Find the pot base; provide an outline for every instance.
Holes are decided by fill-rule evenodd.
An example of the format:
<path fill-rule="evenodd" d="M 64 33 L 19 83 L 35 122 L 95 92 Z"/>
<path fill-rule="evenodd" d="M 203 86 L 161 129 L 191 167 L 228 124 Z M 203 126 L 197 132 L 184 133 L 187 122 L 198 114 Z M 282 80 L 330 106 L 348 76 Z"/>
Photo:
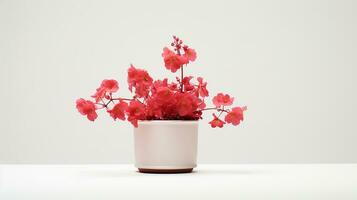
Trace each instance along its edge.
<path fill-rule="evenodd" d="M 138 168 L 139 172 L 144 173 L 148 173 L 165 174 L 182 173 L 191 173 L 193 170 L 193 168 L 177 169 L 154 169 L 142 168 Z"/>

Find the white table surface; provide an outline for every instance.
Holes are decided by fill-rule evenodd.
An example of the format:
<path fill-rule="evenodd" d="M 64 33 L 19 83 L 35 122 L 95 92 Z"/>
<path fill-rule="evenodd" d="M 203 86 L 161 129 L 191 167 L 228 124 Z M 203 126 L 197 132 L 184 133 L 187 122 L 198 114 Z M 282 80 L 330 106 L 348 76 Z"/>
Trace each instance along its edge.
<path fill-rule="evenodd" d="M 93 200 L 106 200 L 153 199 L 165 199 L 169 200 L 176 199 L 184 200 L 189 199 L 282 199 L 286 200 L 299 199 L 317 199 L 321 200 L 332 199 L 340 200 L 347 199 L 357 199 L 357 164 L 253 164 L 243 164 L 239 165 L 199 165 L 195 172 L 190 174 L 146 174 L 138 173 L 133 165 L 0 165 L 0 200 L 11 200 L 15 199 L 28 200 L 58 200 Z"/>

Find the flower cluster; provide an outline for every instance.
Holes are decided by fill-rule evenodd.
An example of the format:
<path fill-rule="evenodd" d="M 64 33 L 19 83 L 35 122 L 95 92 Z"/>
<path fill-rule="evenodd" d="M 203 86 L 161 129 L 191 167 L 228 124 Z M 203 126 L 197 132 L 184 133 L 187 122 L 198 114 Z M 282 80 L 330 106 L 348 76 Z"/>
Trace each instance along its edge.
<path fill-rule="evenodd" d="M 243 114 L 247 107 L 238 107 L 228 108 L 233 105 L 234 98 L 227 94 L 219 93 L 212 98 L 213 107 L 206 107 L 205 98 L 209 96 L 209 92 L 207 89 L 207 84 L 202 77 L 184 76 L 183 69 L 188 64 L 196 60 L 197 56 L 195 50 L 183 44 L 183 41 L 175 35 L 171 44 L 172 50 L 167 47 L 164 47 L 162 55 L 164 62 L 165 68 L 174 73 L 181 70 L 181 77 L 176 77 L 176 80 L 171 82 L 166 78 L 162 80 L 154 80 L 146 70 L 138 69 L 133 65 L 129 66 L 127 79 L 128 85 L 128 89 L 133 93 L 133 97 L 129 98 L 113 97 L 113 94 L 119 90 L 119 85 L 117 81 L 113 79 L 105 79 L 97 89 L 95 93 L 91 96 L 94 100 L 92 101 L 81 98 L 76 101 L 76 107 L 80 114 L 85 115 L 90 121 L 94 121 L 97 117 L 97 110 L 104 109 L 113 119 L 126 120 L 130 122 L 136 127 L 138 126 L 138 120 L 201 120 L 203 111 L 213 110 L 213 120 L 208 123 L 214 128 L 217 127 L 221 128 L 226 124 L 239 125 L 243 118 Z"/>

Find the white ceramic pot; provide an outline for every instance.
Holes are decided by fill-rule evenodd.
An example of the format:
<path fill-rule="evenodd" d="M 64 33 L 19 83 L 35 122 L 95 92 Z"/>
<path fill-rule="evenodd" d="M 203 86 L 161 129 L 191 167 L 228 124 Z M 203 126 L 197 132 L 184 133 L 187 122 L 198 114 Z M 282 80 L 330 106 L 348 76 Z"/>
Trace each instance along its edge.
<path fill-rule="evenodd" d="M 170 120 L 154 120 L 150 121 L 138 121 L 138 127 L 134 129 L 135 157 L 135 165 L 139 170 L 140 172 L 169 173 L 190 172 L 196 167 L 197 159 L 198 121 Z"/>

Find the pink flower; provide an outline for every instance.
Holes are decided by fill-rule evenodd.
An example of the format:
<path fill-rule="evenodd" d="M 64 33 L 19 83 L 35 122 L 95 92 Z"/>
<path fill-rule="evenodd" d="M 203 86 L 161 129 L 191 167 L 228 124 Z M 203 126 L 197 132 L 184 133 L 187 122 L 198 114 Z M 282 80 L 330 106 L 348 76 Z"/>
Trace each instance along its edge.
<path fill-rule="evenodd" d="M 125 120 L 125 112 L 128 106 L 127 102 L 121 101 L 115 105 L 112 109 L 107 111 L 114 120 L 118 119 L 123 120 Z"/>
<path fill-rule="evenodd" d="M 169 115 L 175 114 L 174 109 L 175 111 L 175 106 L 174 91 L 172 90 L 167 86 L 162 86 L 158 88 L 157 88 L 155 93 L 151 96 L 151 98 L 147 100 L 147 110 L 149 118 L 158 119 L 166 118 L 170 118 L 171 116 Z"/>
<path fill-rule="evenodd" d="M 241 121 L 243 121 L 243 113 L 246 109 L 246 107 L 240 108 L 242 107 L 235 107 L 225 116 L 225 120 L 227 123 L 231 123 L 236 126 L 240 124 Z"/>
<path fill-rule="evenodd" d="M 198 108 L 198 103 L 202 102 L 192 93 L 177 93 L 176 95 L 176 99 L 177 103 L 176 106 L 179 116 L 183 117 L 187 117 L 189 118 L 193 116 L 194 116 L 194 110 L 195 112 Z"/>
<path fill-rule="evenodd" d="M 207 89 L 206 90 L 207 82 L 203 82 L 203 78 L 202 77 L 198 77 L 197 79 L 199 83 L 198 88 L 198 90 L 197 88 L 199 94 L 201 97 L 205 97 L 209 96 L 209 93 Z"/>
<path fill-rule="evenodd" d="M 171 88 L 165 87 L 161 87 L 157 89 L 156 96 L 157 101 L 165 102 L 170 101 L 173 96 L 173 92 L 169 89 Z"/>
<path fill-rule="evenodd" d="M 135 68 L 132 64 L 131 66 L 128 70 L 128 78 L 127 80 L 129 85 L 129 89 L 131 92 L 134 87 L 135 89 L 135 94 L 139 97 L 147 97 L 147 96 L 149 93 L 150 88 L 152 85 L 153 80 L 150 76 L 147 71 Z"/>
<path fill-rule="evenodd" d="M 194 62 L 197 56 L 196 55 L 196 51 L 194 49 L 188 48 L 184 48 L 185 55 L 184 53 L 184 55 L 188 60 L 193 62 L 193 60 Z"/>
<path fill-rule="evenodd" d="M 91 97 L 95 98 L 95 102 L 98 102 L 105 97 L 107 93 L 113 93 L 119 90 L 119 86 L 116 80 L 110 79 L 106 79 L 104 80 L 103 80 L 99 88 L 96 89 L 96 93 Z"/>
<path fill-rule="evenodd" d="M 125 97 L 114 97 L 119 88 L 118 82 L 113 79 L 104 79 L 96 91 L 92 96 L 95 102 L 87 100 L 81 98 L 76 101 L 76 107 L 80 114 L 84 115 L 91 121 L 95 121 L 97 117 L 97 110 L 102 109 L 106 111 L 115 120 L 128 120 L 134 127 L 138 127 L 138 120 L 201 120 L 203 111 L 214 110 L 220 115 L 213 114 L 213 118 L 209 123 L 212 128 L 221 128 L 226 124 L 238 125 L 243 119 L 243 113 L 247 107 L 235 107 L 231 109 L 224 106 L 232 106 L 234 98 L 227 94 L 219 93 L 212 99 L 214 107 L 206 108 L 206 97 L 210 96 L 207 88 L 207 84 L 202 77 L 197 77 L 197 82 L 193 80 L 193 76 L 184 75 L 185 70 L 181 70 L 181 77 L 176 77 L 176 81 L 170 81 L 166 78 L 154 81 L 146 70 L 136 68 L 130 64 L 127 75 L 128 88 L 133 96 Z M 173 40 L 170 49 L 164 46 L 162 54 L 165 66 L 167 69 L 174 73 L 187 64 L 197 60 L 197 52 L 184 43 L 180 38 L 173 36 Z M 226 113 L 225 117 L 218 118 L 222 115 Z"/>
<path fill-rule="evenodd" d="M 198 104 L 198 108 L 201 109 L 205 109 L 206 107 L 206 105 L 204 101 L 199 99 L 200 100 Z"/>
<path fill-rule="evenodd" d="M 188 63 L 189 61 L 187 57 L 175 54 L 175 53 L 166 47 L 163 50 L 162 56 L 164 59 L 165 67 L 169 70 L 174 73 L 175 72 L 183 66 L 183 65 Z"/>
<path fill-rule="evenodd" d="M 167 87 L 172 91 L 177 91 L 178 89 L 178 88 L 176 83 L 168 83 L 168 79 L 166 78 L 162 80 L 157 80 L 153 82 L 153 84 L 151 88 L 152 95 L 154 95 L 158 89 L 159 88 L 163 87 Z"/>
<path fill-rule="evenodd" d="M 76 107 L 80 114 L 84 115 L 88 116 L 87 117 L 90 121 L 94 121 L 97 117 L 96 108 L 94 103 L 88 100 L 86 100 L 82 98 L 81 98 L 76 101 Z"/>
<path fill-rule="evenodd" d="M 190 82 L 193 77 L 194 76 L 186 76 L 188 77 L 184 77 L 182 83 L 183 81 L 184 90 L 186 91 L 190 91 L 196 88 L 193 87 L 195 86 L 190 83 Z"/>
<path fill-rule="evenodd" d="M 213 128 L 217 127 L 222 128 L 225 123 L 225 122 L 221 120 L 214 114 L 213 115 L 214 119 L 208 123 L 211 124 L 212 129 Z"/>
<path fill-rule="evenodd" d="M 218 93 L 213 99 L 213 104 L 217 107 L 219 107 L 223 105 L 224 106 L 229 106 L 233 104 L 233 102 L 234 98 L 229 96 L 228 94 Z"/>
<path fill-rule="evenodd" d="M 102 100 L 105 96 L 106 95 L 106 91 L 105 88 L 102 88 L 100 87 L 96 89 L 96 93 L 90 97 L 93 97 L 94 98 L 96 103 L 97 103 Z"/>
<path fill-rule="evenodd" d="M 131 122 L 134 126 L 134 127 L 138 127 L 138 125 L 137 121 L 140 120 L 145 119 L 145 105 L 135 100 L 133 102 L 132 100 L 126 110 L 126 113 L 128 117 L 127 120 Z"/>
<path fill-rule="evenodd" d="M 119 87 L 118 82 L 116 80 L 112 79 L 106 79 L 104 80 L 103 80 L 100 87 L 105 89 L 107 93 L 108 92 L 113 93 L 117 91 L 118 91 Z"/>

